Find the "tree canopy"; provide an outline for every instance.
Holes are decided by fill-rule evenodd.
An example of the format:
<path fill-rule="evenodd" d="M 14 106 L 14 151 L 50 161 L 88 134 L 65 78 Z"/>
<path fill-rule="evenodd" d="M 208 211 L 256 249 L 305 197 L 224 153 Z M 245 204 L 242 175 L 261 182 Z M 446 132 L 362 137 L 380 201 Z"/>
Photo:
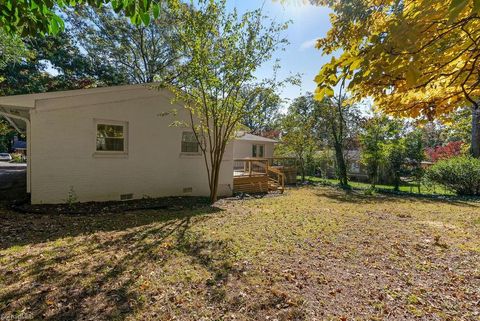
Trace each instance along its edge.
<path fill-rule="evenodd" d="M 73 10 L 66 10 L 69 26 L 68 30 L 74 35 L 76 40 L 89 58 L 97 64 L 108 62 L 116 71 L 124 77 L 126 83 L 146 83 L 162 79 L 171 74 L 175 61 L 178 57 L 170 44 L 169 37 L 174 37 L 173 28 L 168 25 L 173 23 L 168 8 L 162 8 L 158 19 L 152 20 L 147 26 L 134 24 L 121 13 L 115 13 L 111 6 L 109 5 L 97 9 L 87 6 L 78 6 Z"/>
<path fill-rule="evenodd" d="M 176 19 L 177 23 L 173 25 L 177 37 L 172 44 L 181 57 L 181 63 L 177 67 L 177 75 L 174 85 L 168 83 L 164 84 L 175 93 L 176 98 L 185 104 L 191 115 L 191 121 L 188 125 L 193 131 L 202 152 L 207 170 L 211 202 L 216 201 L 220 168 L 227 143 L 234 138 L 235 133 L 245 116 L 256 112 L 261 106 L 262 100 L 257 97 L 269 90 L 275 91 L 282 83 L 273 78 L 258 80 L 255 76 L 256 70 L 264 63 L 270 60 L 275 51 L 282 48 L 287 42 L 282 33 L 289 24 L 268 21 L 260 9 L 249 11 L 241 15 L 236 10 L 228 11 L 224 0 L 220 1 L 198 0 L 193 6 L 185 6 L 178 10 Z M 252 90 L 245 91 L 245 87 Z"/>
<path fill-rule="evenodd" d="M 117 71 L 110 65 L 104 62 L 95 62 L 84 55 L 76 45 L 71 34 L 63 32 L 55 36 L 37 37 L 25 37 L 20 41 L 14 40 L 18 49 L 15 55 L 15 59 L 10 59 L 5 56 L 0 56 L 0 95 L 6 95 L 36 93 L 50 91 L 86 88 L 91 86 L 114 85 L 123 82 Z M 0 46 L 9 41 L 10 37 L 0 39 Z"/>
<path fill-rule="evenodd" d="M 348 0 L 342 1 L 320 0 L 315 2 L 330 6 L 334 12 L 331 16 L 332 27 L 325 38 L 319 40 L 316 46 L 329 55 L 341 49 L 341 54 L 324 66 L 315 80 L 318 84 L 316 95 L 317 99 L 322 99 L 324 95 L 333 95 L 333 89 L 343 77 L 350 79 L 349 88 L 355 98 L 371 97 L 378 108 L 395 115 L 427 119 L 443 118 L 455 110 L 468 104 L 474 106 L 474 116 L 480 117 L 477 99 L 480 95 L 478 71 L 480 66 L 480 21 L 479 17 L 480 1 L 474 0 L 455 0 L 448 2 L 429 0 L 409 0 L 403 1 L 389 0 L 380 2 L 373 0 Z M 480 136 L 476 137 L 471 143 L 476 143 Z"/>
<path fill-rule="evenodd" d="M 310 93 L 309 94 L 295 98 L 289 108 L 287 114 L 283 116 L 281 120 L 282 138 L 283 145 L 279 148 L 284 149 L 283 153 L 287 155 L 294 155 L 298 162 L 302 181 L 305 181 L 306 169 L 306 165 L 313 157 L 314 153 L 317 149 L 318 145 L 315 133 L 315 126 L 316 122 L 315 111 L 315 107 L 316 103 Z"/>
<path fill-rule="evenodd" d="M 116 13 L 122 12 L 126 16 L 130 18 L 131 22 L 137 25 L 148 25 L 152 17 L 156 19 L 158 18 L 162 9 L 162 4 L 167 3 L 173 6 L 177 6 L 180 2 L 176 0 L 145 0 L 141 1 L 135 0 L 5 0 L 0 2 L 0 26 L 5 31 L 9 33 L 20 33 L 24 36 L 29 35 L 47 34 L 54 35 L 63 30 L 65 25 L 62 17 L 58 14 L 57 9 L 64 9 L 68 7 L 85 4 L 93 8 L 100 8 L 106 5 L 111 5 Z"/>

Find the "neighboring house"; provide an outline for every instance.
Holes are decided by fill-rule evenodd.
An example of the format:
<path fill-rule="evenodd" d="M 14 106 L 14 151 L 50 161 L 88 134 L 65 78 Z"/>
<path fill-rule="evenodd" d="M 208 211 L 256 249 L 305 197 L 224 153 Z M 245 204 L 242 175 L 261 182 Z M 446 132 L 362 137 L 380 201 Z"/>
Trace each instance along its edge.
<path fill-rule="evenodd" d="M 27 188 L 33 204 L 46 203 L 63 203 L 73 199 L 79 202 L 136 199 L 146 197 L 157 197 L 181 195 L 209 196 L 209 188 L 204 159 L 190 129 L 171 125 L 174 121 L 191 119 L 187 110 L 180 104 L 171 104 L 172 94 L 166 90 L 153 90 L 141 85 L 122 86 L 0 97 L 0 111 L 17 129 L 27 134 Z M 233 144 L 228 144 L 222 165 L 219 186 L 219 195 L 231 195 L 233 187 Z M 266 147 L 263 152 L 271 153 Z"/>
<path fill-rule="evenodd" d="M 273 158 L 274 147 L 277 141 L 272 139 L 259 136 L 244 132 L 237 132 L 235 142 L 233 148 L 233 158 L 236 159 L 252 157 L 255 158 Z"/>
<path fill-rule="evenodd" d="M 347 166 L 347 174 L 350 179 L 356 181 L 368 181 L 368 173 L 365 167 L 361 162 L 361 151 L 358 149 L 354 149 L 345 151 L 344 155 Z M 329 151 L 321 151 L 317 152 L 317 157 L 321 159 L 319 168 L 320 175 L 325 178 L 336 178 L 335 155 L 333 151 L 327 150 Z"/>

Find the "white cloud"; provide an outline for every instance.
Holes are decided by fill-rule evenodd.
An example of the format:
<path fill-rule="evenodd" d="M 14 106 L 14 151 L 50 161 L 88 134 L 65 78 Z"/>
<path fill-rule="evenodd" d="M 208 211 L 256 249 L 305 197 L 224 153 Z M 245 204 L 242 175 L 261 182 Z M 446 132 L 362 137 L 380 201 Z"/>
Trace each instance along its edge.
<path fill-rule="evenodd" d="M 307 49 L 312 48 L 314 47 L 318 39 L 319 38 L 315 38 L 307 41 L 304 41 L 300 46 L 300 51 L 303 51 Z"/>

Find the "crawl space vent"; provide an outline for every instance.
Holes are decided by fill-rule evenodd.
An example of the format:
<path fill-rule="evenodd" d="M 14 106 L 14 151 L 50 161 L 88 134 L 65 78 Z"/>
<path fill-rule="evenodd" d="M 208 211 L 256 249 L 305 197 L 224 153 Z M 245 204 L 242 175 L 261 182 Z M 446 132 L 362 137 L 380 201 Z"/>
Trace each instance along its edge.
<path fill-rule="evenodd" d="M 194 190 L 193 189 L 192 187 L 186 187 L 188 188 L 183 188 L 183 193 L 190 193 Z"/>

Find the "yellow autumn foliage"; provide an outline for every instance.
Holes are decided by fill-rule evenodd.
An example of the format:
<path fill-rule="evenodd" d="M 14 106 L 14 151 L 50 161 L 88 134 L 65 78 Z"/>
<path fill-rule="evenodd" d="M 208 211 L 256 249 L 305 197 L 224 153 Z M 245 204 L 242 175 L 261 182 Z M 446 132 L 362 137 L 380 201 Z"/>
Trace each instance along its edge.
<path fill-rule="evenodd" d="M 315 80 L 318 85 L 315 98 L 321 99 L 344 77 L 350 80 L 349 89 L 355 99 L 371 97 L 378 108 L 386 112 L 400 116 L 430 119 L 444 117 L 459 107 L 474 104 L 480 96 L 480 17 L 478 13 L 480 9 L 480 0 L 459 0 L 447 1 L 425 0 L 335 0 L 321 0 L 316 2 L 333 8 L 331 16 L 332 27 L 325 38 L 319 40 L 317 45 L 326 55 L 341 50 L 341 55 L 332 59 L 330 63 L 324 65 Z"/>

